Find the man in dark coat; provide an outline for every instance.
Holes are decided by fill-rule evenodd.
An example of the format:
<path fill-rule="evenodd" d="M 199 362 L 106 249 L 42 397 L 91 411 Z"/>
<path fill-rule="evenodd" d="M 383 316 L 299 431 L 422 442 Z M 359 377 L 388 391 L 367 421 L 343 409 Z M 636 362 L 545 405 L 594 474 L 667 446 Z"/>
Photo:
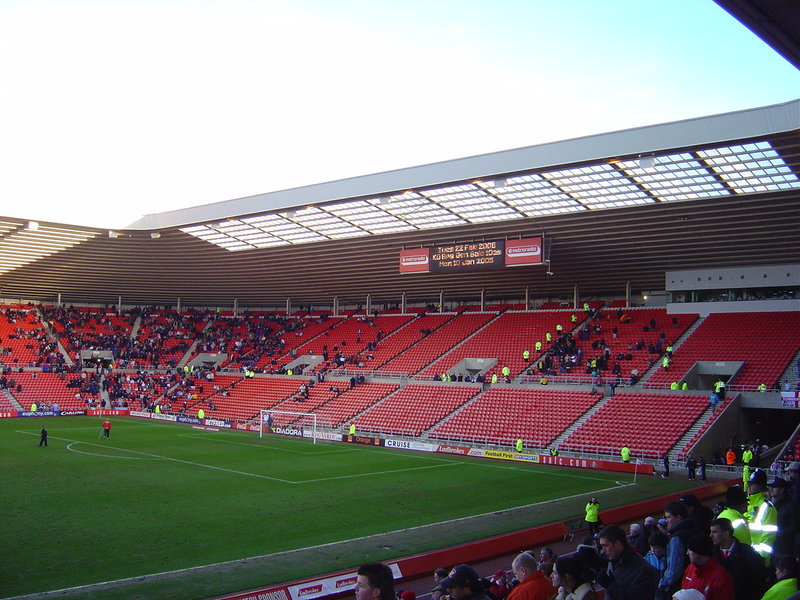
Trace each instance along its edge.
<path fill-rule="evenodd" d="M 609 525 L 598 533 L 601 550 L 609 562 L 607 569 L 599 571 L 597 575 L 598 583 L 604 587 L 606 591 L 605 597 L 609 600 L 639 600 L 653 598 L 656 591 L 658 573 L 646 560 L 629 546 L 624 530 L 615 525 Z"/>

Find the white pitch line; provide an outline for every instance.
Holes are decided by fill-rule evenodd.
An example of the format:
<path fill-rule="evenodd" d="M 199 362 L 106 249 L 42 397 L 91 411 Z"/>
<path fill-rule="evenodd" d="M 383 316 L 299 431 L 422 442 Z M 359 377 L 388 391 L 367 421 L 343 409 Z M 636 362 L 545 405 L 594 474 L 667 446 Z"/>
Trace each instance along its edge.
<path fill-rule="evenodd" d="M 123 459 L 132 460 L 149 460 L 151 459 L 148 457 L 122 456 L 118 456 L 106 454 L 102 454 L 97 452 L 83 452 L 72 447 L 76 444 L 83 444 L 86 442 L 74 442 L 67 445 L 66 449 L 75 453 L 103 458 Z M 106 448 L 112 448 L 117 449 L 112 446 L 103 446 Z"/>
<path fill-rule="evenodd" d="M 316 479 L 306 480 L 298 483 L 311 483 L 335 480 L 366 477 L 376 475 L 380 475 L 398 473 L 411 471 L 431 469 L 452 466 L 449 464 L 442 464 L 440 465 L 431 465 L 419 467 L 415 467 L 383 471 L 376 471 L 360 474 L 353 474 Z"/>
<path fill-rule="evenodd" d="M 105 448 L 113 447 L 116 450 L 169 461 L 235 474 L 256 478 L 269 480 L 291 484 L 297 484 L 298 482 L 257 474 L 200 463 L 179 459 L 138 451 L 99 444 L 74 440 L 52 436 L 47 439 L 54 439 L 67 442 L 76 443 L 82 443 L 87 445 Z M 18 433 L 23 433 L 31 435 L 38 435 L 31 432 L 18 431 Z"/>
<path fill-rule="evenodd" d="M 103 448 L 113 448 L 121 452 L 127 452 L 152 458 L 175 462 L 240 475 L 295 485 L 343 479 L 368 477 L 369 476 L 435 468 L 449 466 L 449 464 L 435 465 L 420 467 L 363 473 L 300 481 L 294 481 L 221 467 L 158 455 L 149 453 L 89 442 L 72 440 L 54 436 L 48 438 L 68 442 L 72 444 L 77 443 Z M 32 432 L 18 431 L 16 432 L 31 435 L 39 435 Z"/>

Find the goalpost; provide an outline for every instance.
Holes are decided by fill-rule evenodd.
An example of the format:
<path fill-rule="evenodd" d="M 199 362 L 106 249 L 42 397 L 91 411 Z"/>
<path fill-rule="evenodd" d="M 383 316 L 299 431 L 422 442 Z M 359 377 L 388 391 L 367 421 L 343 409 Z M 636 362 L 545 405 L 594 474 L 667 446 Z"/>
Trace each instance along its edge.
<path fill-rule="evenodd" d="M 259 416 L 259 437 L 263 438 L 265 432 L 269 433 L 271 428 L 281 428 L 289 432 L 298 432 L 291 434 L 306 438 L 305 433 L 309 431 L 314 444 L 316 444 L 317 438 L 317 415 L 313 413 L 306 413 L 261 409 Z"/>

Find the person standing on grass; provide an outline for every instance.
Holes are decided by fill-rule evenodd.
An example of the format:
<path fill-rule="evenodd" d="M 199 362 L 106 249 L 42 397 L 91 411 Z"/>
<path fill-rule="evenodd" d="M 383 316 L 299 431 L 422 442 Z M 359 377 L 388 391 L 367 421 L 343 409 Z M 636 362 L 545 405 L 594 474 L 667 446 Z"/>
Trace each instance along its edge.
<path fill-rule="evenodd" d="M 395 600 L 394 583 L 394 578 L 391 569 L 386 565 L 382 563 L 367 563 L 362 565 L 357 572 L 357 580 L 354 588 L 356 600 Z"/>
<path fill-rule="evenodd" d="M 43 447 L 41 446 L 47 447 L 48 445 L 47 439 L 48 435 L 47 429 L 43 426 L 42 426 L 40 434 L 40 438 L 39 447 Z"/>
<path fill-rule="evenodd" d="M 110 436 L 110 431 L 112 426 L 111 422 L 107 419 L 103 422 L 102 426 L 103 430 L 103 437 L 107 440 Z"/>
<path fill-rule="evenodd" d="M 589 531 L 589 535 L 593 536 L 599 532 L 601 525 L 599 515 L 600 505 L 596 498 L 597 497 L 592 497 L 585 507 L 585 521 L 587 524 Z"/>

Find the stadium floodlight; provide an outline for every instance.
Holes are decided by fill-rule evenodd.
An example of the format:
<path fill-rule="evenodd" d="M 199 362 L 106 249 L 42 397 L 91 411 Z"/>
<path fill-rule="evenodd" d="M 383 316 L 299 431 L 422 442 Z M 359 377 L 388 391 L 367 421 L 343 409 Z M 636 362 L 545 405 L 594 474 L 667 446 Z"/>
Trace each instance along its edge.
<path fill-rule="evenodd" d="M 263 439 L 265 431 L 269 433 L 276 428 L 278 433 L 284 433 L 301 437 L 307 437 L 309 434 L 315 445 L 317 438 L 317 415 L 313 413 L 308 413 L 281 411 L 262 409 L 259 415 L 259 437 Z"/>

